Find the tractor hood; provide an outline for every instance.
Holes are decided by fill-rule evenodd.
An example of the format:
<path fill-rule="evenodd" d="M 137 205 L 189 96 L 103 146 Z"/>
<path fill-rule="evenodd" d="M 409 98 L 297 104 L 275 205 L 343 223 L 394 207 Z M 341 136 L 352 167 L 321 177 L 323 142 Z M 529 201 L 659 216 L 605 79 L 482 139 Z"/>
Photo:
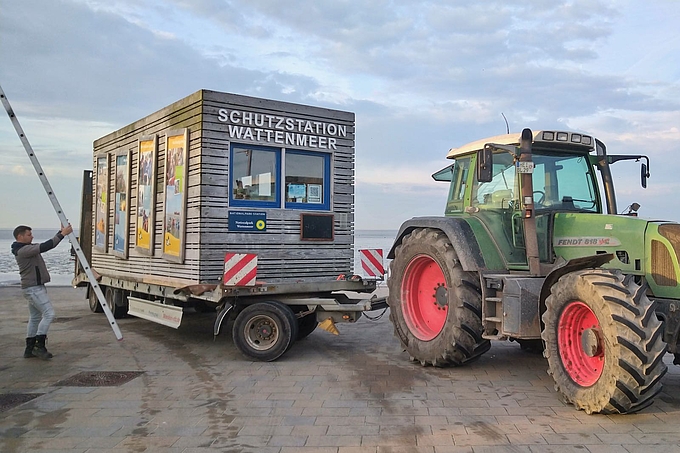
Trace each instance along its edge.
<path fill-rule="evenodd" d="M 603 267 L 622 269 L 624 273 L 644 276 L 654 295 L 658 297 L 680 297 L 680 234 L 680 224 L 663 221 L 652 221 L 630 216 L 581 213 L 557 213 L 554 218 L 553 235 L 553 249 L 556 256 L 568 259 L 604 253 L 612 253 L 616 258 Z"/>

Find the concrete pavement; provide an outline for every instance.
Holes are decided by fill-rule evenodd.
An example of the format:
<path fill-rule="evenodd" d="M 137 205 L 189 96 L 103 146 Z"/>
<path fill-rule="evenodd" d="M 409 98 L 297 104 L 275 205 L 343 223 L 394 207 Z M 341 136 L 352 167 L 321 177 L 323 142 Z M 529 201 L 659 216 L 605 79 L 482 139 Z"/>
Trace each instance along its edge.
<path fill-rule="evenodd" d="M 522 351 L 516 343 L 494 343 L 491 350 L 476 362 L 463 368 L 425 368 L 409 362 L 393 334 L 387 315 L 375 322 L 363 318 L 354 325 L 340 324 L 338 337 L 318 329 L 307 338 L 295 344 L 281 359 L 272 363 L 253 362 L 239 354 L 228 334 L 212 340 L 212 314 L 187 313 L 180 329 L 176 330 L 131 317 L 118 321 L 125 340 L 117 342 L 103 314 L 91 314 L 82 289 L 48 287 L 58 317 L 50 329 L 48 348 L 56 356 L 50 361 L 22 358 L 27 312 L 19 287 L 1 287 L 0 292 L 0 394 L 39 396 L 10 409 L 0 411 L 0 452 L 256 452 L 271 453 L 314 452 L 326 453 L 449 452 L 680 452 L 680 368 L 671 365 L 672 356 L 666 358 L 670 368 L 655 404 L 638 414 L 623 416 L 588 415 L 560 402 L 541 355 Z M 82 372 L 141 371 L 141 375 L 119 386 L 79 387 L 60 385 L 62 381 Z"/>

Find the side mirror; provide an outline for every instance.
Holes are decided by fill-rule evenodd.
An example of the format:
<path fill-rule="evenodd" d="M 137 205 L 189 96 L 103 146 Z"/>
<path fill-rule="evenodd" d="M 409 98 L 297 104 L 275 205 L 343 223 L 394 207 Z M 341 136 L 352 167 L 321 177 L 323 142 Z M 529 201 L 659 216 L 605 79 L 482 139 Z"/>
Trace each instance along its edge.
<path fill-rule="evenodd" d="M 644 162 L 641 165 L 641 184 L 643 188 L 647 188 L 647 179 L 648 175 L 647 166 Z"/>
<path fill-rule="evenodd" d="M 492 149 L 489 145 L 485 145 L 485 147 L 477 152 L 476 166 L 477 178 L 478 182 L 491 182 L 493 175 L 493 153 Z"/>

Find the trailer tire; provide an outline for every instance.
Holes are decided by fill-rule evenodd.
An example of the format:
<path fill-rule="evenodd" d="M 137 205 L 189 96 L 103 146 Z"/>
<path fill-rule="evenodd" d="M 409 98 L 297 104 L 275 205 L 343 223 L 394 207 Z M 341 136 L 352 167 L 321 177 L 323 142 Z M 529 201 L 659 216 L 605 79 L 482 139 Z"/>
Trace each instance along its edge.
<path fill-rule="evenodd" d="M 292 346 L 298 335 L 298 323 L 293 312 L 287 305 L 274 301 L 267 301 L 253 304 L 246 307 L 238 313 L 234 322 L 232 333 L 234 343 L 241 353 L 248 357 L 256 360 L 269 362 L 278 359 Z"/>
<path fill-rule="evenodd" d="M 482 338 L 481 303 L 481 292 L 477 275 L 463 270 L 456 253 L 448 237 L 439 230 L 425 228 L 415 230 L 406 236 L 395 251 L 395 256 L 390 266 L 390 276 L 388 280 L 390 316 L 397 337 L 410 357 L 423 365 L 444 366 L 449 365 L 458 366 L 477 359 L 490 348 L 490 342 Z"/>
<path fill-rule="evenodd" d="M 661 379 L 668 370 L 663 360 L 667 347 L 662 338 L 664 324 L 656 318 L 655 305 L 646 295 L 646 286 L 638 286 L 631 276 L 625 276 L 619 271 L 589 269 L 569 273 L 561 277 L 552 287 L 550 296 L 546 300 L 546 310 L 542 317 L 545 326 L 542 335 L 545 345 L 544 356 L 548 359 L 549 373 L 555 379 L 555 389 L 562 394 L 566 402 L 588 413 L 618 414 L 636 412 L 650 405 L 655 395 L 661 391 Z"/>
<path fill-rule="evenodd" d="M 311 313 L 297 319 L 298 327 L 298 332 L 297 339 L 298 341 L 303 339 L 310 335 L 318 326 L 318 322 L 316 317 L 316 313 Z"/>
<path fill-rule="evenodd" d="M 125 299 L 123 290 L 116 288 L 110 287 L 106 287 L 105 295 L 106 301 L 115 319 L 120 319 L 126 317 L 128 309 L 128 304 L 126 299 Z"/>
<path fill-rule="evenodd" d="M 103 309 L 93 288 L 90 286 L 88 289 L 88 301 L 90 310 L 94 313 L 103 313 Z"/>

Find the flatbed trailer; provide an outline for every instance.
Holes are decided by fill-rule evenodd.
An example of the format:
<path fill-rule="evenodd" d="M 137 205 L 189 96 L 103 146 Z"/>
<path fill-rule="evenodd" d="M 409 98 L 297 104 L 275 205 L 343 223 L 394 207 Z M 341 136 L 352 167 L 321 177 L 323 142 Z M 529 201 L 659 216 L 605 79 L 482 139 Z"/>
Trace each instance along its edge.
<path fill-rule="evenodd" d="M 120 318 L 131 315 L 173 328 L 180 327 L 185 309 L 192 309 L 201 312 L 213 310 L 216 314 L 213 327 L 214 337 L 221 334 L 224 322 L 230 319 L 235 322 L 231 334 L 236 345 L 243 354 L 251 358 L 266 361 L 277 360 L 295 341 L 305 338 L 319 326 L 332 333 L 337 334 L 336 323 L 356 322 L 365 312 L 387 308 L 386 297 L 367 296 L 376 291 L 376 280 L 366 280 L 354 275 L 347 278 L 319 282 L 267 283 L 259 282 L 252 286 L 225 286 L 221 284 L 203 284 L 180 287 L 168 286 L 159 281 L 153 283 L 100 275 L 98 282 L 115 317 Z M 87 296 L 91 311 L 99 313 L 104 312 L 84 273 L 77 270 L 73 286 L 87 286 Z"/>

